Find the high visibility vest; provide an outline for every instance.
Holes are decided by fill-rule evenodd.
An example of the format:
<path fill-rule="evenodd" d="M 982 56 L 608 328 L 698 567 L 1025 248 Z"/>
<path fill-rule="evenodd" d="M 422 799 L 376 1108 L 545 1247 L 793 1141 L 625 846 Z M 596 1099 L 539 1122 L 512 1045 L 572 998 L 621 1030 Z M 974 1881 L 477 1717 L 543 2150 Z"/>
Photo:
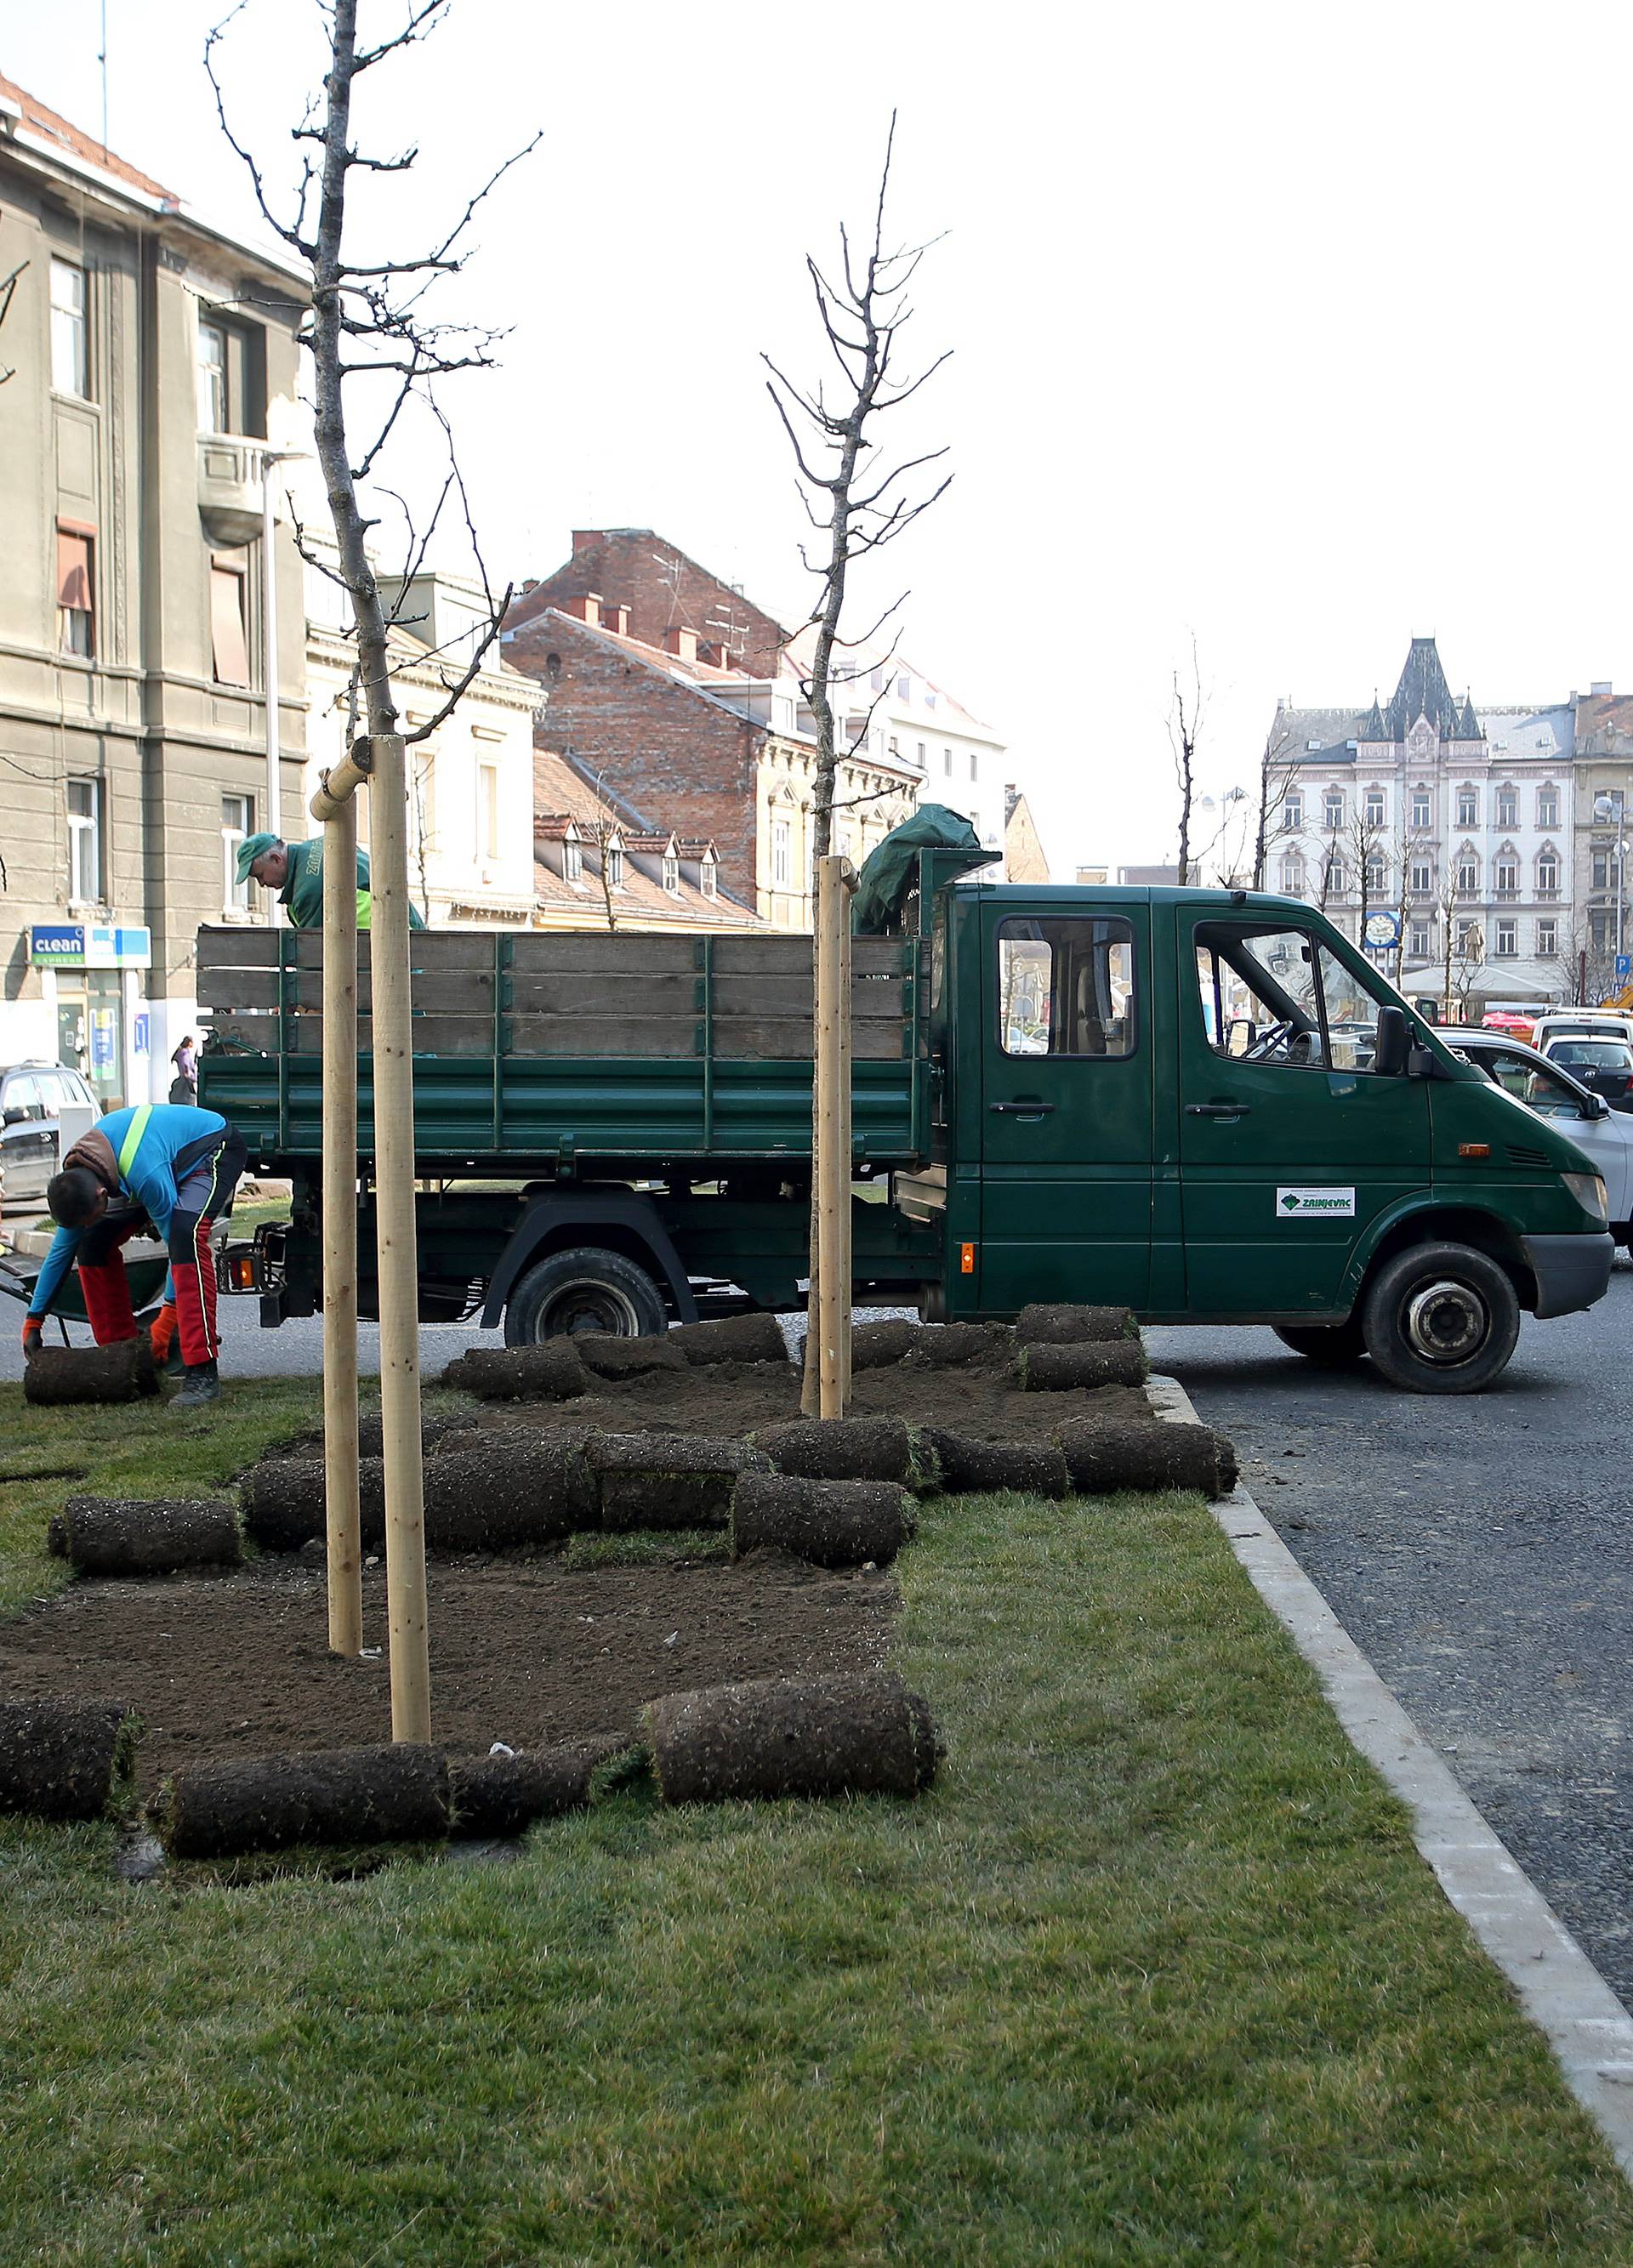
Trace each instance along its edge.
<path fill-rule="evenodd" d="M 122 1179 L 127 1179 L 152 1114 L 153 1105 L 144 1103 L 136 1108 L 118 1155 L 118 1170 Z"/>

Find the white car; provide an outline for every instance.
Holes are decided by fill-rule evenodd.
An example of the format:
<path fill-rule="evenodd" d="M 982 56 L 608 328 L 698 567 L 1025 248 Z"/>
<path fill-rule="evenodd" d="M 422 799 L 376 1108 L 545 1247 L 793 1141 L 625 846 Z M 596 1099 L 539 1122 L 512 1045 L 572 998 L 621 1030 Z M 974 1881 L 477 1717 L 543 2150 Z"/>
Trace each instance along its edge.
<path fill-rule="evenodd" d="M 1633 1014 L 1601 1010 L 1556 1010 L 1539 1018 L 1533 1025 L 1530 1044 L 1539 1051 L 1548 1052 L 1550 1042 L 1562 1039 L 1619 1039 L 1633 1044 Z"/>
<path fill-rule="evenodd" d="M 1528 1108 L 1562 1126 L 1605 1179 L 1611 1233 L 1624 1249 L 1633 1249 L 1633 1115 L 1611 1110 L 1606 1101 L 1538 1050 L 1496 1031 L 1439 1026 L 1435 1036 Z"/>

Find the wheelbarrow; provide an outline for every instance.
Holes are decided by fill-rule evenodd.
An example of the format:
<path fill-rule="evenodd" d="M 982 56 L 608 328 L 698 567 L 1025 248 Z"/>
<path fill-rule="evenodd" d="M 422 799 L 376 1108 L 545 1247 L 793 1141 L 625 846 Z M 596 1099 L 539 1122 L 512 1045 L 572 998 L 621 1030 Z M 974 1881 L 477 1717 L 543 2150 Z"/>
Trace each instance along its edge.
<path fill-rule="evenodd" d="M 132 1239 L 122 1249 L 133 1308 L 149 1309 L 160 1295 L 169 1263 L 166 1247 L 151 1239 Z M 43 1259 L 0 1246 L 0 1291 L 26 1307 L 33 1296 Z M 63 1344 L 70 1344 L 66 1326 L 70 1321 L 88 1322 L 77 1269 L 70 1268 L 63 1278 L 53 1303 L 52 1314 L 58 1322 Z"/>

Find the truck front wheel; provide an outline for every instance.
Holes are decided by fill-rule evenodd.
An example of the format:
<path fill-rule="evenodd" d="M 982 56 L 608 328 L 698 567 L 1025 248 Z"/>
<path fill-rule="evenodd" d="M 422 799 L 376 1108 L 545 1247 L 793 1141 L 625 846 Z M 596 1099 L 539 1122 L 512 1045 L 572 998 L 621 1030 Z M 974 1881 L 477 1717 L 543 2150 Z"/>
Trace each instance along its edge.
<path fill-rule="evenodd" d="M 582 1246 L 558 1251 L 540 1261 L 522 1276 L 506 1302 L 504 1319 L 505 1342 L 511 1346 L 534 1344 L 558 1335 L 594 1331 L 627 1338 L 662 1334 L 668 1328 L 668 1312 L 659 1287 L 645 1269 L 619 1252 Z"/>
<path fill-rule="evenodd" d="M 1495 1260 L 1476 1248 L 1452 1243 L 1434 1243 L 1410 1248 L 1384 1265 L 1364 1295 L 1362 1323 L 1368 1351 L 1380 1371 L 1397 1387 L 1421 1393 L 1470 1393 L 1484 1389 L 1505 1367 L 1517 1341 L 1519 1316 L 1518 1298 L 1507 1274 Z"/>

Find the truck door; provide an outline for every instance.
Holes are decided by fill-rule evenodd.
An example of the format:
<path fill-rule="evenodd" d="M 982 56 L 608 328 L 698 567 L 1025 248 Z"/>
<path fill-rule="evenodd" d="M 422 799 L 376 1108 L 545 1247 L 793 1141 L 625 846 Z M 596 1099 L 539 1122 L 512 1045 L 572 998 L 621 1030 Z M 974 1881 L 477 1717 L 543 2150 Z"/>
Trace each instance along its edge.
<path fill-rule="evenodd" d="M 1179 949 L 1179 1137 L 1187 1307 L 1192 1314 L 1329 1318 L 1349 1310 L 1343 1279 L 1352 1251 L 1378 1215 L 1430 1179 L 1427 1082 L 1371 1072 L 1371 1030 L 1386 987 L 1334 951 L 1325 927 L 1266 914 L 1218 917 L 1180 905 Z"/>
<path fill-rule="evenodd" d="M 987 903 L 982 907 L 981 1190 L 978 1302 L 983 1311 L 1003 1315 L 1037 1300 L 1143 1305 L 1149 1290 L 1151 1209 L 1151 1066 L 1149 909 L 1142 904 L 1112 916 L 1040 909 L 1023 916 Z"/>

